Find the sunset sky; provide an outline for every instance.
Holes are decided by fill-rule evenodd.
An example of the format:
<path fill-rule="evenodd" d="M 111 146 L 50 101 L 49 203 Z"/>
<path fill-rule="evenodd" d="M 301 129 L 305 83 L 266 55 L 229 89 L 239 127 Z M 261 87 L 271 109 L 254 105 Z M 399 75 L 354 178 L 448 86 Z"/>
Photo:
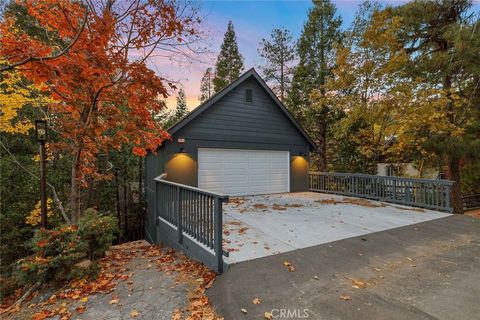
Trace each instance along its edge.
<path fill-rule="evenodd" d="M 201 1 L 201 13 L 205 18 L 202 24 L 205 31 L 208 35 L 205 44 L 211 52 L 195 57 L 196 61 L 192 63 L 181 62 L 155 61 L 152 67 L 161 74 L 169 78 L 180 82 L 186 91 L 188 108 L 192 109 L 198 105 L 200 78 L 207 67 L 214 67 L 216 58 L 229 20 L 233 22 L 240 51 L 244 58 L 245 70 L 254 67 L 258 67 L 262 62 L 257 52 L 261 38 L 267 38 L 274 27 L 284 26 L 292 32 L 297 40 L 307 19 L 307 11 L 312 5 L 311 1 L 300 0 L 296 1 L 279 1 Z M 337 13 L 343 18 L 343 28 L 347 28 L 352 22 L 358 6 L 364 0 L 336 0 Z M 172 92 L 172 96 L 168 100 L 169 107 L 174 107 L 176 92 Z M 382 2 L 397 5 L 407 2 L 403 0 L 380 1 Z M 478 12 L 480 8 L 480 1 L 475 1 L 474 10 Z"/>

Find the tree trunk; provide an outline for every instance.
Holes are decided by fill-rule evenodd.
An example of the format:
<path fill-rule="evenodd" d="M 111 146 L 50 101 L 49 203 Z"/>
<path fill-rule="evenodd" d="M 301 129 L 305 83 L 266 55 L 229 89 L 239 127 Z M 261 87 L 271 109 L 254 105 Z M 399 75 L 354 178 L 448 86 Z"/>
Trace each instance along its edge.
<path fill-rule="evenodd" d="M 454 154 L 448 154 L 448 164 L 450 179 L 455 181 L 451 191 L 451 201 L 454 213 L 459 214 L 463 214 L 463 206 L 461 192 L 461 181 L 460 166 L 458 157 Z M 447 107 L 447 118 L 451 124 L 455 124 L 455 115 L 454 110 L 453 103 L 450 91 L 452 84 L 451 77 L 448 75 L 443 78 L 443 86 L 446 91 L 447 89 L 447 96 L 449 100 Z"/>
<path fill-rule="evenodd" d="M 324 172 L 327 170 L 327 162 L 326 157 L 327 147 L 326 139 L 327 129 L 327 124 L 325 120 L 326 119 L 319 119 L 318 128 L 318 147 L 319 155 L 318 166 L 318 170 Z"/>
<path fill-rule="evenodd" d="M 453 213 L 458 214 L 463 214 L 463 205 L 461 192 L 460 177 L 460 169 L 459 160 L 454 157 L 450 157 L 448 161 L 449 175 L 451 180 L 455 181 L 455 182 L 451 190 L 451 202 L 453 209 Z"/>
<path fill-rule="evenodd" d="M 80 166 L 81 152 L 81 148 L 77 148 L 75 155 L 73 159 L 71 177 L 71 186 L 70 201 L 71 217 L 72 223 L 77 224 L 80 217 L 81 209 L 81 196 L 80 173 Z"/>
<path fill-rule="evenodd" d="M 116 213 L 118 226 L 119 232 L 121 229 L 121 217 L 120 198 L 120 182 L 119 178 L 118 169 L 115 168 L 115 180 L 116 186 L 115 184 L 116 190 Z"/>
<path fill-rule="evenodd" d="M 284 101 L 284 93 L 285 87 L 284 89 L 285 84 L 284 77 L 284 66 L 282 61 L 281 68 L 280 85 L 281 97 L 282 104 Z"/>

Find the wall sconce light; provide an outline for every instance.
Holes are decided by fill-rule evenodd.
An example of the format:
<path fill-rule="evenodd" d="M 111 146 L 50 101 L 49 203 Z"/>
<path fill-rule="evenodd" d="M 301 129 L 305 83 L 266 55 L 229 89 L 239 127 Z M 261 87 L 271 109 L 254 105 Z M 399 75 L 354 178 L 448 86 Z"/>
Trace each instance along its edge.
<path fill-rule="evenodd" d="M 185 149 L 184 151 L 185 138 L 178 138 L 177 141 L 178 145 L 179 143 L 181 147 L 180 146 L 179 153 L 186 153 Z"/>
<path fill-rule="evenodd" d="M 306 153 L 300 152 L 299 151 L 298 156 L 305 157 L 308 155 L 304 154 Z"/>

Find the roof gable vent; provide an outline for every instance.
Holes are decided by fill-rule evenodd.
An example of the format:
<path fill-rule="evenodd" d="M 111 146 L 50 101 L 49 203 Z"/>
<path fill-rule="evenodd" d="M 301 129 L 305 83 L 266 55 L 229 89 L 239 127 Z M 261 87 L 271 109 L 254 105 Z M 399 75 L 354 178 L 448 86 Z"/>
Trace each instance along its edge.
<path fill-rule="evenodd" d="M 246 89 L 245 92 L 245 100 L 248 104 L 249 103 L 253 102 L 253 94 L 252 89 Z"/>

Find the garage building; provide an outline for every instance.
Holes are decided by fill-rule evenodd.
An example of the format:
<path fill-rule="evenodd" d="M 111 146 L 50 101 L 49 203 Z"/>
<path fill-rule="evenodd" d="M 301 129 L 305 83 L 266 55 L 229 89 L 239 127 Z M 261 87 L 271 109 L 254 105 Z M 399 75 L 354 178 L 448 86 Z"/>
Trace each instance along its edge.
<path fill-rule="evenodd" d="M 147 233 L 154 234 L 155 223 L 154 210 L 148 205 L 154 203 L 155 184 L 154 179 L 165 172 L 167 180 L 231 196 L 237 196 L 308 191 L 309 153 L 317 148 L 313 141 L 291 115 L 254 69 L 252 68 L 232 83 L 195 109 L 168 130 L 172 138 L 157 149 L 155 153 L 149 153 L 146 160 L 145 186 L 147 205 Z"/>

